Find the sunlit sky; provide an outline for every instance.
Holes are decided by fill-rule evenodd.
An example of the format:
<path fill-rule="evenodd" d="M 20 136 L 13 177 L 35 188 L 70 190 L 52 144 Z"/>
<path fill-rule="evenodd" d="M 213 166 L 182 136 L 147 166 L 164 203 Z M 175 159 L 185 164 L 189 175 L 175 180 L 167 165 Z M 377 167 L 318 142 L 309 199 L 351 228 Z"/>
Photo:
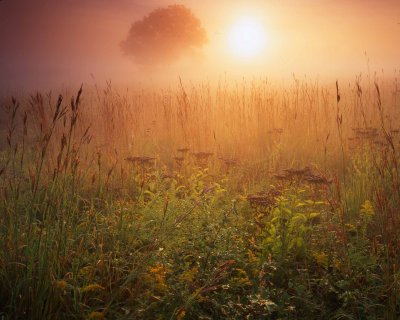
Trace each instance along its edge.
<path fill-rule="evenodd" d="M 322 78 L 352 77 L 361 72 L 384 70 L 387 75 L 400 68 L 400 0 L 265 0 L 261 1 L 209 0 L 166 1 L 162 0 L 62 0 L 1 0 L 0 5 L 0 85 L 2 89 L 35 89 L 68 86 L 91 81 L 91 73 L 99 83 L 111 79 L 114 83 L 126 85 L 142 82 L 168 82 L 179 77 L 197 80 L 211 79 L 225 75 L 232 76 L 282 78 L 289 77 L 293 74 Z M 200 20 L 208 35 L 208 43 L 201 49 L 174 63 L 155 67 L 144 67 L 137 65 L 121 52 L 120 43 L 127 35 L 132 23 L 155 9 L 177 3 L 189 7 Z M 246 21 L 262 26 L 257 32 L 254 52 L 240 52 L 231 36 L 240 21 Z M 256 39 L 262 35 L 262 44 Z M 236 42 L 240 35 L 236 31 Z"/>

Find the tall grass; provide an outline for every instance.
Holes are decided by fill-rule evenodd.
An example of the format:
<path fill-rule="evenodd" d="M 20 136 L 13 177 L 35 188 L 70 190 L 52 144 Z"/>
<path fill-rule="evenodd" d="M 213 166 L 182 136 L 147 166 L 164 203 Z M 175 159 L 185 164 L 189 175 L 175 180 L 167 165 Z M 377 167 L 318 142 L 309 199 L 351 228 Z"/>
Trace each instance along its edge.
<path fill-rule="evenodd" d="M 301 318 L 396 319 L 400 314 L 399 294 L 400 194 L 398 153 L 400 124 L 397 81 L 376 81 L 372 88 L 359 76 L 354 83 L 328 86 L 295 78 L 290 86 L 280 87 L 263 80 L 190 85 L 180 80 L 176 88 L 119 92 L 108 83 L 105 88 L 79 89 L 76 95 L 69 98 L 38 93 L 31 96 L 6 99 L 2 107 L 8 120 L 2 123 L 4 133 L 0 163 L 0 316 L 6 319 L 27 319 L 83 318 L 100 319 L 170 318 L 297 319 Z"/>

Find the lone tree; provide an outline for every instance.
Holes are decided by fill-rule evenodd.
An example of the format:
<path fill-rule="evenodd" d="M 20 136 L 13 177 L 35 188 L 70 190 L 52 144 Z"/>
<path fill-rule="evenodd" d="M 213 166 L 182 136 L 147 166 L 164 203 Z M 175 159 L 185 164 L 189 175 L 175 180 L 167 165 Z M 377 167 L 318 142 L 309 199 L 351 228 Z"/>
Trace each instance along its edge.
<path fill-rule="evenodd" d="M 144 65 L 155 65 L 167 63 L 174 61 L 200 47 L 207 42 L 207 37 L 205 29 L 201 25 L 200 20 L 193 14 L 191 10 L 182 5 L 171 5 L 165 8 L 160 8 L 155 10 L 141 20 L 134 22 L 129 31 L 128 37 L 121 43 L 121 49 L 127 55 L 132 56 L 137 63 Z"/>

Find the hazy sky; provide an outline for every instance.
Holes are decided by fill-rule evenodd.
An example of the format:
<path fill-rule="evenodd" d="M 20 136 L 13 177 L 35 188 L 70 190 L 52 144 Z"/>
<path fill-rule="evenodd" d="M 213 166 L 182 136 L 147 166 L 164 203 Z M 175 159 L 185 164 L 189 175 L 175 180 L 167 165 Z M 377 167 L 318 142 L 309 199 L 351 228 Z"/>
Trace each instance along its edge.
<path fill-rule="evenodd" d="M 242 0 L 189 0 L 185 1 L 141 0 L 0 0 L 0 88 L 5 90 L 19 88 L 31 90 L 36 88 L 69 86 L 91 81 L 90 73 L 100 82 L 109 79 L 122 84 L 151 81 L 171 81 L 179 76 L 196 79 L 208 79 L 226 74 L 235 76 L 244 75 L 253 75 L 269 77 L 284 77 L 296 74 L 322 77 L 339 77 L 367 71 L 367 59 L 372 70 L 379 71 L 383 68 L 388 75 L 400 67 L 400 0 L 266 0 L 260 1 Z M 119 43 L 125 39 L 132 23 L 155 9 L 176 3 L 184 4 L 189 7 L 201 21 L 208 34 L 209 41 L 202 49 L 176 63 L 161 67 L 145 68 L 138 66 L 121 52 Z M 267 40 L 265 49 L 261 55 L 246 59 L 236 57 L 227 44 L 230 30 L 237 20 L 243 17 L 262 21 Z"/>

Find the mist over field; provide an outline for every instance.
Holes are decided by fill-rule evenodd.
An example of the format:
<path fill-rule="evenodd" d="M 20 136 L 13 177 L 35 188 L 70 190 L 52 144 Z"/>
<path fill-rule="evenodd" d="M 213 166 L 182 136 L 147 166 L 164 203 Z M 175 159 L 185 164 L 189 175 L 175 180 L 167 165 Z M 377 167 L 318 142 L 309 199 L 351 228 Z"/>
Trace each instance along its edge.
<path fill-rule="evenodd" d="M 75 0 L 0 0 L 0 320 L 17 319 L 325 319 L 400 319 L 400 83 L 400 3 L 396 1 L 329 1 L 321 0 L 255 1 Z"/>
<path fill-rule="evenodd" d="M 389 76 L 398 68 L 399 44 L 399 7 L 397 1 L 337 1 L 333 2 L 309 0 L 297 1 L 253 1 L 249 4 L 244 1 L 184 1 L 176 2 L 190 8 L 199 20 L 207 35 L 207 41 L 202 47 L 159 65 L 144 67 L 122 52 L 120 44 L 127 38 L 131 25 L 155 10 L 175 3 L 156 0 L 151 1 L 105 0 L 95 1 L 3 0 L 0 4 L 0 36 L 2 47 L 0 54 L 1 88 L 6 90 L 19 89 L 30 90 L 69 87 L 82 82 L 93 84 L 91 73 L 102 85 L 106 79 L 125 87 L 140 83 L 165 84 L 176 83 L 179 75 L 189 81 L 215 80 L 226 75 L 239 79 L 243 76 L 269 78 L 279 81 L 290 80 L 293 73 L 300 77 L 306 75 L 310 78 L 334 82 L 337 77 L 354 80 L 355 74 L 384 71 Z M 265 24 L 266 47 L 258 56 L 247 59 L 238 58 L 229 46 L 229 34 L 232 27 L 242 17 L 253 17 Z M 163 50 L 153 48 L 161 55 Z"/>

